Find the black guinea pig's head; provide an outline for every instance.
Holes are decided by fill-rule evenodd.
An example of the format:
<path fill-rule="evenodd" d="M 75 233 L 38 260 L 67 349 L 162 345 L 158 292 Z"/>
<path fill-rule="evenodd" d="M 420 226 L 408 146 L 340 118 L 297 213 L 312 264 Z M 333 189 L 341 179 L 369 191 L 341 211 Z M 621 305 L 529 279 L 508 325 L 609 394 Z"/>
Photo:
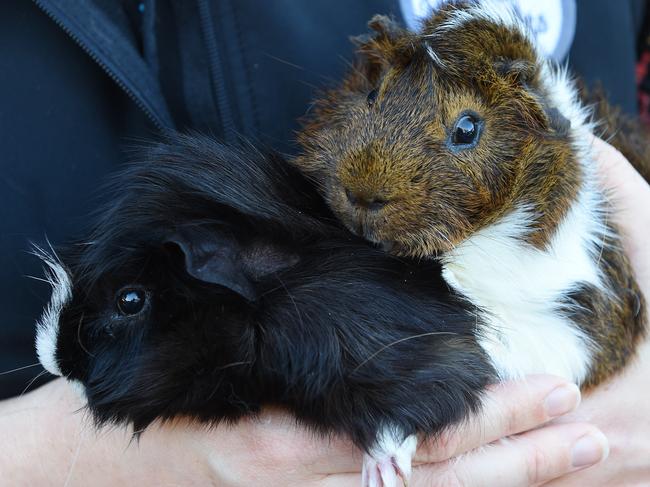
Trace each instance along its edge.
<path fill-rule="evenodd" d="M 129 421 L 138 429 L 158 417 L 170 417 L 181 412 L 207 418 L 218 411 L 220 416 L 236 418 L 258 402 L 252 369 L 255 359 L 255 330 L 250 321 L 250 315 L 265 285 L 267 276 L 293 265 L 299 258 L 288 248 L 259 239 L 242 242 L 231 225 L 222 223 L 215 226 L 178 228 L 168 232 L 157 228 L 141 229 L 145 238 L 117 233 L 115 240 L 87 244 L 77 251 L 62 254 L 62 260 L 43 254 L 53 287 L 51 302 L 38 325 L 37 346 L 39 358 L 48 371 L 81 384 L 95 418 L 100 421 Z"/>
<path fill-rule="evenodd" d="M 254 381 L 255 330 L 250 319 L 264 292 L 277 284 L 272 278 L 300 261 L 290 236 L 315 230 L 309 219 L 302 219 L 298 204 L 290 203 L 302 186 L 291 179 L 282 161 L 227 148 L 206 137 L 176 135 L 144 152 L 145 160 L 120 173 L 110 186 L 111 204 L 103 209 L 91 235 L 78 245 L 72 245 L 57 254 L 41 252 L 53 289 L 51 300 L 38 324 L 37 349 L 40 361 L 48 371 L 81 384 L 93 415 L 99 421 L 132 422 L 137 429 L 158 417 L 170 417 L 181 412 L 205 419 L 214 416 L 235 418 L 256 406 L 259 393 Z"/>

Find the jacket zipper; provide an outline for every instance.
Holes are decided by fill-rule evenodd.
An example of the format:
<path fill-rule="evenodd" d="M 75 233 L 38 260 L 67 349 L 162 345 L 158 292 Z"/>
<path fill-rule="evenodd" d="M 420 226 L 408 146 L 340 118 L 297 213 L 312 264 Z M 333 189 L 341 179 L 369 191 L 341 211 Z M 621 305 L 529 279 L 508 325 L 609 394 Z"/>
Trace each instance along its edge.
<path fill-rule="evenodd" d="M 197 0 L 200 20 L 204 41 L 206 46 L 209 69 L 212 80 L 212 87 L 213 95 L 217 104 L 217 109 L 221 120 L 223 137 L 225 141 L 233 143 L 236 139 L 233 114 L 226 90 L 225 79 L 225 75 L 222 68 L 222 60 L 215 34 L 212 14 L 208 0 Z"/>
<path fill-rule="evenodd" d="M 77 36 L 69 25 L 48 8 L 41 0 L 32 0 L 37 6 L 40 9 L 49 17 L 105 72 L 132 100 L 147 116 L 156 127 L 160 130 L 168 128 L 168 124 L 164 123 L 155 111 L 149 107 L 137 93 L 126 85 L 119 75 L 114 72 L 102 61 L 98 55 Z"/>

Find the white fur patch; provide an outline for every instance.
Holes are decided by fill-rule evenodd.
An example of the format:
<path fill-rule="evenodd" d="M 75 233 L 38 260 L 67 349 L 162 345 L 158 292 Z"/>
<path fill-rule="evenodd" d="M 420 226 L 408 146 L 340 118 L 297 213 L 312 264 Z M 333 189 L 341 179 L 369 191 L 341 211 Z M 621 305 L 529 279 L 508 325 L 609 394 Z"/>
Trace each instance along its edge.
<path fill-rule="evenodd" d="M 397 487 L 402 484 L 406 485 L 410 478 L 412 470 L 412 459 L 417 449 L 417 437 L 413 434 L 402 441 L 403 435 L 396 429 L 386 428 L 379 432 L 377 443 L 369 454 L 364 455 L 362 478 L 362 487 Z"/>
<path fill-rule="evenodd" d="M 530 373 L 547 373 L 557 375 L 579 383 L 584 380 L 589 370 L 594 349 L 594 345 L 586 334 L 561 313 L 559 300 L 578 283 L 586 282 L 602 288 L 600 273 L 592 251 L 602 238 L 602 233 L 588 201 L 583 200 L 576 203 L 558 229 L 547 250 L 538 250 L 522 240 L 534 215 L 524 208 L 517 209 L 495 224 L 478 232 L 450 252 L 445 255 L 443 275 L 448 282 L 486 312 L 487 325 L 479 339 L 481 346 L 485 349 L 502 379 L 518 378 Z"/>
<path fill-rule="evenodd" d="M 86 389 L 82 382 L 78 380 L 74 379 L 67 378 L 68 383 L 79 399 L 84 403 L 88 403 L 88 398 L 86 393 Z"/>
<path fill-rule="evenodd" d="M 538 60 L 541 67 L 540 80 L 542 85 L 547 93 L 551 105 L 558 109 L 571 123 L 571 131 L 575 141 L 586 141 L 577 147 L 581 154 L 580 161 L 591 163 L 589 146 L 585 144 L 590 138 L 583 136 L 592 134 L 597 125 L 591 121 L 592 115 L 591 109 L 582 104 L 573 80 L 568 71 L 568 66 L 560 66 L 550 61 Z"/>
<path fill-rule="evenodd" d="M 72 294 L 72 283 L 68 273 L 60 261 L 45 251 L 36 247 L 35 254 L 41 258 L 46 265 L 46 276 L 52 287 L 52 296 L 40 319 L 37 323 L 36 348 L 39 361 L 47 371 L 55 375 L 63 376 L 57 362 L 56 353 L 60 315 L 61 311 L 71 298 Z"/>

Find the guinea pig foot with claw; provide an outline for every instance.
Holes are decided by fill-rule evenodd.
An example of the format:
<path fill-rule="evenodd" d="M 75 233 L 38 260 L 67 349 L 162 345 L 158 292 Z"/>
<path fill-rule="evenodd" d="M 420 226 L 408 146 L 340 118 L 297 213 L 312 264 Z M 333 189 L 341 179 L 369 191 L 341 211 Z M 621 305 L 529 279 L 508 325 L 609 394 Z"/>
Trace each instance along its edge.
<path fill-rule="evenodd" d="M 376 448 L 373 448 L 372 453 L 364 455 L 362 478 L 362 487 L 399 487 L 398 482 L 400 478 L 403 486 L 408 487 L 412 469 L 411 462 L 417 446 L 417 437 L 414 435 L 407 437 L 401 444 L 391 436 L 385 435 Z"/>

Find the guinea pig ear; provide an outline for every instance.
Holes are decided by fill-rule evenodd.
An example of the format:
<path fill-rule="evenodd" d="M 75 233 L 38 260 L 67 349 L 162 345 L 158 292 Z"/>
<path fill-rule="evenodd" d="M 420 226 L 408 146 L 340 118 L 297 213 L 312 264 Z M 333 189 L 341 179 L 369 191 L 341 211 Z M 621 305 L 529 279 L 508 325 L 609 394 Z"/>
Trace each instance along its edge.
<path fill-rule="evenodd" d="M 387 16 L 383 15 L 376 15 L 367 23 L 373 32 L 351 37 L 351 41 L 358 47 L 362 48 L 370 44 L 376 44 L 378 48 L 382 44 L 394 44 L 399 37 L 403 35 L 405 31 L 394 20 Z"/>
<path fill-rule="evenodd" d="M 248 243 L 242 250 L 240 254 L 240 260 L 246 274 L 254 281 L 259 281 L 271 275 L 287 269 L 297 264 L 300 260 L 299 256 L 286 247 L 268 240 L 261 238 Z"/>
<path fill-rule="evenodd" d="M 494 69 L 498 75 L 508 80 L 512 83 L 523 87 L 530 96 L 538 103 L 541 108 L 539 118 L 542 119 L 546 126 L 560 136 L 566 136 L 570 130 L 571 122 L 555 107 L 551 106 L 540 93 L 537 81 L 538 72 L 538 68 L 535 63 L 521 59 L 516 60 L 501 58 L 494 63 Z"/>
<path fill-rule="evenodd" d="M 184 267 L 187 273 L 194 278 L 206 283 L 219 285 L 231 290 L 249 301 L 256 301 L 259 297 L 256 284 L 259 280 L 296 264 L 299 258 L 285 248 L 270 241 L 261 239 L 243 244 L 225 228 L 183 227 L 164 241 L 165 245 L 174 247 L 182 253 Z"/>
<path fill-rule="evenodd" d="M 215 284 L 229 289 L 250 301 L 255 301 L 258 297 L 254 285 L 244 272 L 238 257 L 241 250 L 240 244 L 234 237 L 226 232 L 216 231 L 199 227 L 184 227 L 165 240 L 164 245 L 168 247 L 174 247 L 182 253 L 184 268 L 190 276 L 205 283 Z"/>
<path fill-rule="evenodd" d="M 402 28 L 399 24 L 389 17 L 384 15 L 375 15 L 368 24 L 373 32 L 359 36 L 351 37 L 351 41 L 358 48 L 358 52 L 366 63 L 383 65 L 391 63 L 394 64 L 406 59 L 414 52 L 413 43 L 408 41 L 410 38 L 406 30 Z"/>
<path fill-rule="evenodd" d="M 552 106 L 545 102 L 542 102 L 542 107 L 546 116 L 547 123 L 550 129 L 551 129 L 558 135 L 563 137 L 568 135 L 571 127 L 571 121 L 564 116 L 560 111 L 560 110 Z"/>
<path fill-rule="evenodd" d="M 534 84 L 537 73 L 537 67 L 534 62 L 522 59 L 516 59 L 498 58 L 493 64 L 494 69 L 498 75 L 516 84 L 519 84 L 528 87 Z"/>
<path fill-rule="evenodd" d="M 404 29 L 396 22 L 391 18 L 385 15 L 374 15 L 367 25 L 376 33 L 376 39 L 384 38 L 393 41 L 404 34 Z"/>

